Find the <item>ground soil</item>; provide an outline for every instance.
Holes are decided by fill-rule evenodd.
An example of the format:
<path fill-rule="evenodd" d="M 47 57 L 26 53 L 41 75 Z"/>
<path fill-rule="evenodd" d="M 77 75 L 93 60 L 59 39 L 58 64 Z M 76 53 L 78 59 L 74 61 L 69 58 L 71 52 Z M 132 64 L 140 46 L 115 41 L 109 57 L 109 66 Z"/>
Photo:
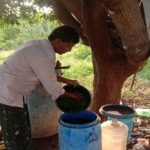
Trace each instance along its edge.
<path fill-rule="evenodd" d="M 130 106 L 136 109 L 136 108 L 149 109 L 150 112 L 150 82 L 139 81 L 141 80 L 139 79 L 135 79 L 132 89 L 131 86 L 132 78 L 131 78 L 125 83 L 124 87 L 124 91 L 126 92 L 123 93 L 122 100 L 123 104 Z M 131 138 L 131 143 L 126 147 L 128 147 L 127 150 L 150 150 L 150 117 L 145 117 L 136 115 L 134 121 Z"/>
<path fill-rule="evenodd" d="M 133 127 L 132 130 L 131 139 L 131 143 L 127 146 L 127 150 L 150 150 L 150 117 L 148 117 L 140 116 L 136 115 L 134 121 Z M 136 108 L 140 108 L 149 109 L 150 112 L 150 105 L 148 105 L 148 104 L 141 101 L 137 103 L 134 103 L 130 100 L 126 100 L 126 104 L 131 105 L 129 106 L 133 106 L 133 104 L 134 104 L 135 109 Z"/>

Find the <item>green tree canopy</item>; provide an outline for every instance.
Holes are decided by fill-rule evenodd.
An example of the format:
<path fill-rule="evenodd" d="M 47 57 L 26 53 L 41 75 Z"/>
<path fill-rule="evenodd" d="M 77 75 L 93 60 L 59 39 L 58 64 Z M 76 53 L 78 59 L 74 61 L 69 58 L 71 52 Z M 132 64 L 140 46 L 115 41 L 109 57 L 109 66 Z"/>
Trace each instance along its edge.
<path fill-rule="evenodd" d="M 17 24 L 21 23 L 18 21 L 21 19 L 26 19 L 31 23 L 37 19 L 37 13 L 42 12 L 43 12 L 40 17 L 48 18 L 51 19 L 56 18 L 53 16 L 55 16 L 51 8 L 51 6 L 48 1 L 49 0 L 34 0 L 36 1 L 28 0 L 0 0 L 0 23 L 1 25 L 8 24 Z M 43 8 L 46 8 L 49 7 L 49 11 L 45 12 L 44 10 L 46 10 Z"/>

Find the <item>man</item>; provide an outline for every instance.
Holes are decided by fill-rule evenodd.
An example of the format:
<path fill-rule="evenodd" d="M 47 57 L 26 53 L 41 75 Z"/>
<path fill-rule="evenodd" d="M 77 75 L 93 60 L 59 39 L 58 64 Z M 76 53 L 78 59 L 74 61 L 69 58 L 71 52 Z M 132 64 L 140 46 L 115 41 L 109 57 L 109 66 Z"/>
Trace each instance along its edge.
<path fill-rule="evenodd" d="M 52 99 L 54 100 L 63 94 L 67 94 L 63 89 L 60 83 L 57 81 L 57 77 L 55 71 L 55 63 L 56 59 L 55 53 L 62 54 L 70 51 L 75 44 L 79 42 L 79 36 L 77 32 L 71 27 L 67 26 L 61 26 L 52 31 L 53 32 L 49 35 L 48 40 L 36 40 L 30 41 L 24 44 L 12 55 L 3 63 L 0 69 L 0 122 L 2 129 L 4 140 L 5 146 L 7 150 L 32 150 L 31 138 L 30 123 L 27 108 L 25 103 L 23 100 L 23 96 L 35 89 L 39 84 L 42 84 L 48 93 L 52 95 Z M 77 80 L 64 80 L 65 83 L 73 84 L 77 84 Z M 62 83 L 64 81 L 60 78 L 58 78 Z"/>

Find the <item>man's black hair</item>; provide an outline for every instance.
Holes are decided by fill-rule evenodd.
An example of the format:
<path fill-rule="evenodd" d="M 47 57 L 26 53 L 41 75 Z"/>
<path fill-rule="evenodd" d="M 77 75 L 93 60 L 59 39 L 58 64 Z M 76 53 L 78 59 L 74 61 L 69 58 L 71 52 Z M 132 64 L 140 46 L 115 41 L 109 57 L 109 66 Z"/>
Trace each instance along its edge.
<path fill-rule="evenodd" d="M 79 35 L 75 29 L 69 26 L 65 25 L 63 26 L 61 26 L 54 29 L 48 37 L 49 40 L 52 41 L 56 39 L 59 39 L 63 41 L 64 42 L 71 42 L 75 43 L 75 44 L 79 42 Z"/>

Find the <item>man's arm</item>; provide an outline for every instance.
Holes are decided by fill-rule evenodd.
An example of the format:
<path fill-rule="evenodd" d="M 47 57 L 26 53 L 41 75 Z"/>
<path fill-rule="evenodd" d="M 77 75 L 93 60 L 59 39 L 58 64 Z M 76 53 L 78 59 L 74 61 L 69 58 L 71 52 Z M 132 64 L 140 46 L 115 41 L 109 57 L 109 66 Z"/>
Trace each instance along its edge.
<path fill-rule="evenodd" d="M 61 76 L 57 76 L 57 81 L 63 83 L 67 84 L 71 84 L 75 85 L 79 84 L 77 80 L 73 80 L 65 78 Z"/>

